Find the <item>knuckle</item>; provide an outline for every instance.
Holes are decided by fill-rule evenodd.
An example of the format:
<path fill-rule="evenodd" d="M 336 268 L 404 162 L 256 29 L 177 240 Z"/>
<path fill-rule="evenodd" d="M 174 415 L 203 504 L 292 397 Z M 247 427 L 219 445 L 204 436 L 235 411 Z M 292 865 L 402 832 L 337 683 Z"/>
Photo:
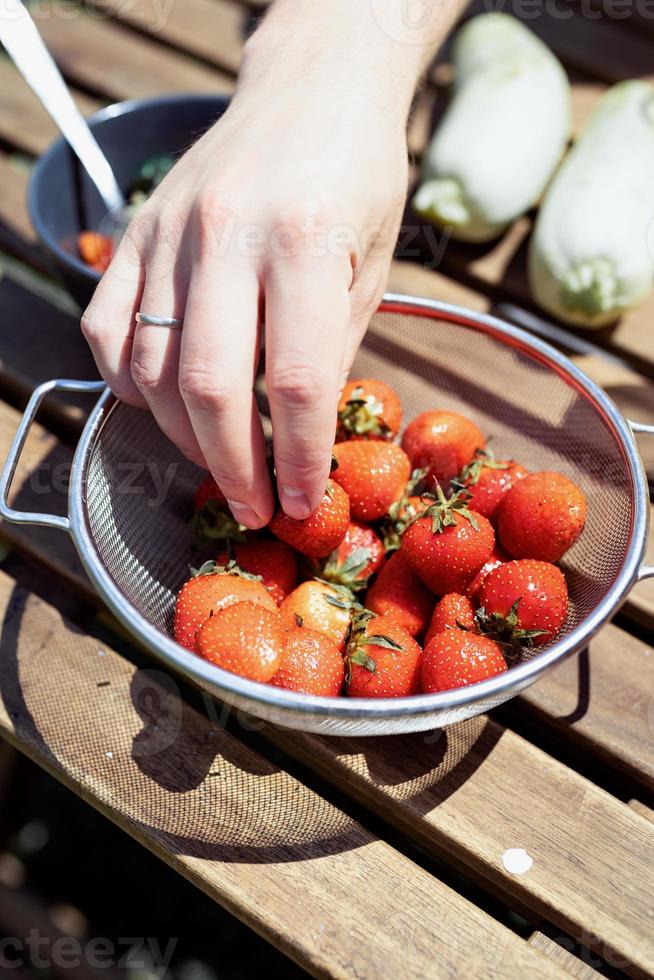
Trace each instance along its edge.
<path fill-rule="evenodd" d="M 236 217 L 237 209 L 235 203 L 222 188 L 211 186 L 202 190 L 198 195 L 195 204 L 195 214 L 201 225 L 206 224 L 212 225 L 225 222 Z"/>
<path fill-rule="evenodd" d="M 328 387 L 319 370 L 313 365 L 296 363 L 292 364 L 275 366 L 270 369 L 267 382 L 268 394 L 275 401 L 300 409 L 307 409 L 325 400 L 328 392 Z"/>
<path fill-rule="evenodd" d="M 103 332 L 102 328 L 91 306 L 84 311 L 80 321 L 80 325 L 82 333 L 86 340 L 91 346 L 95 346 L 101 341 Z"/>
<path fill-rule="evenodd" d="M 190 409 L 209 411 L 218 414 L 223 414 L 232 400 L 234 394 L 232 388 L 227 382 L 205 368 L 196 366 L 188 366 L 181 369 L 179 379 L 179 388 L 183 399 Z"/>
<path fill-rule="evenodd" d="M 160 371 L 156 365 L 143 353 L 134 353 L 131 363 L 131 376 L 134 383 L 139 390 L 144 393 L 155 391 L 159 387 L 160 377 Z"/>

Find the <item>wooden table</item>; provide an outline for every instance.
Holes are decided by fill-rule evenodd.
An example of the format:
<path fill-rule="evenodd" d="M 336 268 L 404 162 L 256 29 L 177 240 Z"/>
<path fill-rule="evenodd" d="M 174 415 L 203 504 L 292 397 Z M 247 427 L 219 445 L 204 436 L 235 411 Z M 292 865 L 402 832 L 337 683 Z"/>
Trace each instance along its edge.
<path fill-rule="evenodd" d="M 650 976 L 654 973 L 653 801 L 654 773 L 654 582 L 637 587 L 617 622 L 605 628 L 581 657 L 551 673 L 522 697 L 494 713 L 448 729 L 445 735 L 342 741 L 252 725 L 246 718 L 228 718 L 217 703 L 185 692 L 134 650 L 135 662 L 96 637 L 99 622 L 125 650 L 124 636 L 100 605 L 63 534 L 3 525 L 2 538 L 10 556 L 1 570 L 0 734 L 314 975 L 341 977 L 592 977 L 607 969 L 612 975 Z M 96 0 L 77 10 L 40 0 L 40 24 L 85 113 L 108 101 L 175 90 L 232 90 L 244 35 L 261 5 L 230 0 L 173 0 L 163 21 L 154 0 Z M 78 331 L 78 316 L 68 297 L 48 276 L 24 207 L 31 162 L 55 136 L 52 126 L 6 59 L 0 58 L 0 311 L 0 456 L 4 456 L 27 397 L 37 383 L 52 376 L 95 377 L 93 364 Z M 654 77 L 654 22 L 634 15 L 611 21 L 586 3 L 586 17 L 572 2 L 567 20 L 538 17 L 529 22 L 564 60 L 574 80 L 575 125 L 579 126 L 606 84 L 635 75 Z M 438 272 L 407 261 L 393 265 L 390 288 L 520 317 L 529 304 L 524 268 L 524 243 L 531 222 L 527 217 L 488 249 L 448 246 Z M 634 418 L 654 419 L 654 296 L 610 333 L 591 338 L 621 360 L 606 361 L 600 351 L 577 351 L 576 359 Z M 15 497 L 25 509 L 38 509 L 47 485 L 63 510 L 66 471 L 83 418 L 83 403 L 58 397 L 49 400 L 24 454 Z M 440 58 L 417 102 L 409 134 L 412 153 L 418 161 L 448 74 L 447 60 Z M 526 849 L 534 864 L 525 875 L 512 874 L 503 866 L 503 853 L 512 846 Z M 650 469 L 654 471 L 654 446 L 642 444 Z"/>

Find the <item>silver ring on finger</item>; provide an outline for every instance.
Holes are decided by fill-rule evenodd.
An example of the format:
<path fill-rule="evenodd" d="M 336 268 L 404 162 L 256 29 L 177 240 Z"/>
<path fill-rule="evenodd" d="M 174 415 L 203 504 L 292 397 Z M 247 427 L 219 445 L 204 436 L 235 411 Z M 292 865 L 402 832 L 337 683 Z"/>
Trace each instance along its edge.
<path fill-rule="evenodd" d="M 183 318 L 164 316 L 150 314 L 140 311 L 136 313 L 136 322 L 141 324 L 172 329 L 181 329 L 183 325 Z"/>

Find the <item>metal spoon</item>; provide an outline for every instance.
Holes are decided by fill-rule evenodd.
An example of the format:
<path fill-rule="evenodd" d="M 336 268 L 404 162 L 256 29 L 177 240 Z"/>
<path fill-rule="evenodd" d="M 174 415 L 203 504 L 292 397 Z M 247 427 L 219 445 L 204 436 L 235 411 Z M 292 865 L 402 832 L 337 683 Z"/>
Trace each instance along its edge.
<path fill-rule="evenodd" d="M 55 122 L 74 151 L 97 189 L 108 211 L 115 214 L 123 209 L 125 202 L 110 165 L 74 101 L 32 18 L 20 0 L 0 0 L 0 41 L 18 69 Z"/>

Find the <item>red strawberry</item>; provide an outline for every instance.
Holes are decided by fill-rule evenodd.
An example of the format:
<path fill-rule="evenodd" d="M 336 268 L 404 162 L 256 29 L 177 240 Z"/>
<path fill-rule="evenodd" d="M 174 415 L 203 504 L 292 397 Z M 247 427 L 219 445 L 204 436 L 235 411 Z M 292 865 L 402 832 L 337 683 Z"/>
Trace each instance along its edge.
<path fill-rule="evenodd" d="M 487 562 L 485 563 L 467 588 L 466 593 L 473 603 L 478 603 L 479 594 L 482 584 L 488 574 L 493 570 L 511 559 L 496 541 L 491 554 Z"/>
<path fill-rule="evenodd" d="M 257 603 L 273 612 L 277 610 L 275 601 L 261 581 L 245 576 L 235 565 L 219 566 L 212 562 L 207 562 L 191 579 L 184 584 L 177 597 L 174 618 L 174 635 L 177 642 L 191 651 L 195 649 L 197 632 L 212 613 L 235 603 L 246 601 Z"/>
<path fill-rule="evenodd" d="M 425 647 L 435 635 L 449 629 L 462 629 L 476 631 L 475 610 L 469 598 L 457 593 L 447 593 L 435 606 L 428 630 L 425 636 Z"/>
<path fill-rule="evenodd" d="M 387 617 L 369 617 L 364 613 L 354 631 L 346 651 L 347 676 L 347 694 L 351 697 L 373 697 L 377 698 L 398 697 L 414 694 L 418 689 L 419 671 L 422 651 L 418 643 L 395 621 Z"/>
<path fill-rule="evenodd" d="M 465 489 L 469 492 L 468 507 L 486 517 L 494 523 L 500 505 L 505 496 L 517 481 L 527 475 L 527 470 L 519 464 L 512 461 L 495 461 L 491 454 L 484 450 L 477 450 L 474 459 L 462 470 L 453 482 L 454 490 Z"/>
<path fill-rule="evenodd" d="M 413 569 L 429 589 L 438 595 L 454 592 L 464 593 L 476 575 L 491 555 L 495 541 L 493 528 L 487 519 L 467 508 L 464 496 L 456 495 L 447 501 L 439 486 L 437 500 L 425 512 L 409 525 L 403 533 L 401 551 Z"/>
<path fill-rule="evenodd" d="M 414 470 L 407 484 L 401 497 L 390 506 L 388 513 L 382 520 L 380 527 L 380 532 L 386 551 L 391 551 L 399 549 L 401 542 L 401 534 L 409 523 L 433 501 L 431 496 L 423 496 L 426 473 L 424 470 Z"/>
<path fill-rule="evenodd" d="M 387 514 L 392 504 L 402 496 L 410 474 L 410 465 L 406 454 L 397 445 L 377 440 L 367 441 L 354 441 L 337 444 L 332 451 L 339 465 L 331 475 L 349 495 L 352 517 L 358 520 L 369 522 L 380 518 Z"/>
<path fill-rule="evenodd" d="M 421 635 L 429 620 L 433 606 L 433 597 L 409 565 L 401 550 L 392 555 L 380 571 L 376 580 L 370 588 L 366 596 L 366 605 L 369 610 L 380 616 L 390 616 L 413 636 Z"/>
<path fill-rule="evenodd" d="M 282 660 L 286 635 L 276 608 L 272 612 L 255 602 L 239 602 L 215 612 L 200 629 L 197 640 L 197 652 L 200 656 L 223 669 L 255 681 L 268 682 L 276 673 Z"/>
<path fill-rule="evenodd" d="M 238 542 L 231 545 L 230 549 L 220 553 L 216 560 L 224 565 L 232 553 L 239 567 L 252 575 L 259 577 L 278 605 L 296 587 L 298 575 L 296 556 L 291 548 L 282 541 L 252 536 L 247 538 L 244 542 Z"/>
<path fill-rule="evenodd" d="M 411 461 L 412 466 L 427 470 L 429 481 L 447 482 L 454 478 L 472 458 L 476 450 L 485 447 L 485 439 L 478 427 L 469 419 L 457 413 L 447 410 L 432 410 L 421 414 L 410 422 L 402 436 L 402 446 Z"/>
<path fill-rule="evenodd" d="M 357 590 L 365 588 L 368 580 L 379 568 L 385 558 L 385 550 L 381 540 L 373 528 L 357 521 L 352 521 L 343 540 L 327 560 L 316 568 L 316 574 L 321 579 Z"/>
<path fill-rule="evenodd" d="M 501 543 L 513 558 L 533 558 L 556 563 L 580 536 L 585 524 L 587 509 L 586 497 L 581 489 L 561 474 L 544 471 L 530 474 L 518 482 L 505 497 L 499 510 L 498 530 Z"/>
<path fill-rule="evenodd" d="M 270 682 L 274 686 L 303 693 L 326 696 L 339 696 L 343 683 L 346 669 L 341 651 L 326 635 L 303 627 L 297 627 L 287 631 L 283 656 L 277 671 Z"/>
<path fill-rule="evenodd" d="M 213 501 L 221 508 L 225 508 L 227 504 L 226 498 L 211 474 L 207 473 L 198 486 L 196 490 L 194 501 L 194 508 L 195 512 L 200 511 L 208 501 Z"/>
<path fill-rule="evenodd" d="M 402 417 L 402 408 L 398 397 L 391 387 L 383 382 L 373 379 L 364 378 L 349 381 L 344 387 L 338 407 L 337 442 L 358 438 L 371 439 L 391 439 L 399 433 Z"/>
<path fill-rule="evenodd" d="M 348 529 L 350 521 L 350 504 L 347 495 L 335 480 L 329 479 L 325 493 L 318 507 L 309 517 L 302 520 L 296 520 L 289 517 L 279 507 L 270 522 L 269 527 L 273 534 L 301 553 L 312 558 L 324 558 L 337 547 L 343 539 Z"/>
<path fill-rule="evenodd" d="M 457 629 L 451 629 L 435 635 L 424 650 L 421 669 L 421 690 L 426 693 L 434 693 L 470 685 L 506 671 L 507 667 L 500 646 L 487 637 Z"/>
<path fill-rule="evenodd" d="M 501 641 L 517 646 L 536 646 L 548 642 L 559 632 L 566 619 L 568 607 L 568 592 L 565 578 L 560 569 L 550 563 L 528 559 L 506 562 L 488 574 L 482 585 L 480 595 L 481 608 L 477 615 L 481 630 Z"/>
<path fill-rule="evenodd" d="M 285 628 L 292 629 L 298 626 L 302 626 L 326 635 L 343 651 L 350 626 L 353 608 L 357 606 L 350 591 L 344 588 L 315 580 L 310 580 L 300 584 L 281 604 L 280 611 Z"/>

